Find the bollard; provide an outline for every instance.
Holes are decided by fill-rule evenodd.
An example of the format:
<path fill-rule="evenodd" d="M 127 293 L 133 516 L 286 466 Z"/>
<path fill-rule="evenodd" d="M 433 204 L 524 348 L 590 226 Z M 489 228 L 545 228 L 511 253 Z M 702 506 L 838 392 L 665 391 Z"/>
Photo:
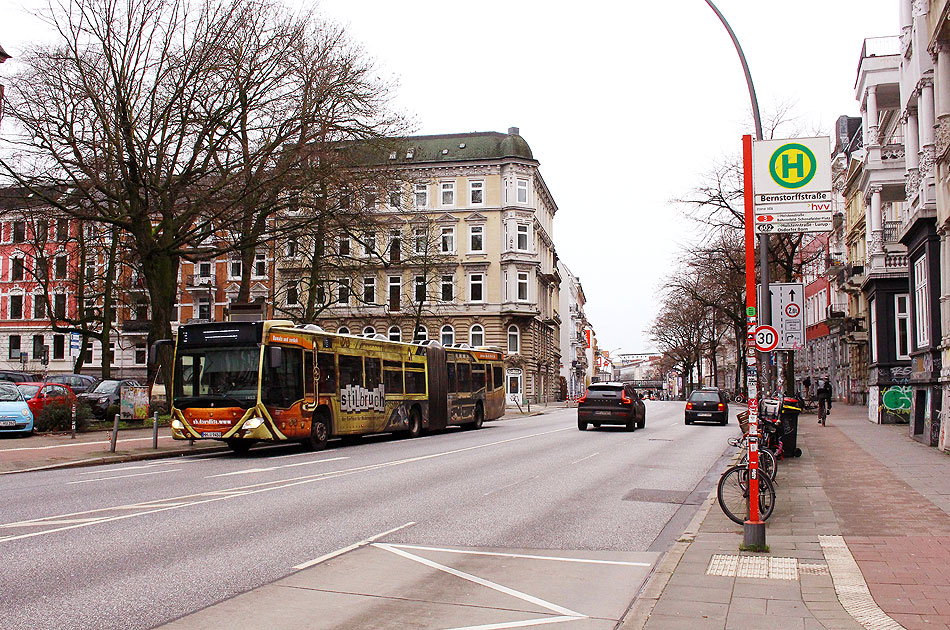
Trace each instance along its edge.
<path fill-rule="evenodd" d="M 77 417 L 77 406 L 74 402 L 71 407 L 71 439 L 76 439 Z"/>
<path fill-rule="evenodd" d="M 116 448 L 118 429 L 120 414 L 116 413 L 114 416 L 114 424 L 112 432 L 111 440 L 110 451 L 114 453 Z"/>
<path fill-rule="evenodd" d="M 158 449 L 158 420 L 159 414 L 156 410 L 153 415 L 153 449 Z"/>

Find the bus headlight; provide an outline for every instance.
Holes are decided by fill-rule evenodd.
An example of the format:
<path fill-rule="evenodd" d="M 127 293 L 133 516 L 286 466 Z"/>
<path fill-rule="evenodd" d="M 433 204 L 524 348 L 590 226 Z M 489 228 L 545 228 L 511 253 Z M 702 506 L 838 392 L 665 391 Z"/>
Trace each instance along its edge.
<path fill-rule="evenodd" d="M 242 429 L 248 430 L 252 430 L 258 428 L 264 423 L 264 419 L 260 417 L 251 417 L 242 425 Z"/>
<path fill-rule="evenodd" d="M 176 430 L 183 430 L 184 426 L 182 422 L 178 419 L 174 419 L 171 423 L 171 427 Z"/>

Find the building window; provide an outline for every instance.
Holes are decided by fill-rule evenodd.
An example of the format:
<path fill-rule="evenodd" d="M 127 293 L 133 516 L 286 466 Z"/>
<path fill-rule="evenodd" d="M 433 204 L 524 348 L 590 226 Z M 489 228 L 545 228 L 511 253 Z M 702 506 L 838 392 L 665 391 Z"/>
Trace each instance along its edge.
<path fill-rule="evenodd" d="M 388 337 L 390 341 L 397 341 L 395 342 L 401 341 L 401 330 L 399 326 L 390 326 L 388 333 Z"/>
<path fill-rule="evenodd" d="M 134 361 L 135 365 L 145 365 L 147 362 L 147 350 L 145 344 L 136 344 L 134 351 Z"/>
<path fill-rule="evenodd" d="M 514 325 L 509 326 L 507 335 L 508 341 L 508 354 L 517 354 L 520 350 L 520 331 L 518 327 Z"/>
<path fill-rule="evenodd" d="M 441 194 L 441 206 L 455 206 L 455 182 L 441 182 L 440 186 Z"/>
<path fill-rule="evenodd" d="M 85 269 L 84 283 L 91 284 L 95 281 L 96 277 L 96 264 L 95 260 L 91 260 L 86 262 Z"/>
<path fill-rule="evenodd" d="M 299 305 L 299 290 L 296 284 L 292 283 L 287 286 L 286 293 L 286 306 L 295 306 Z"/>
<path fill-rule="evenodd" d="M 64 242 L 68 240 L 68 225 L 69 227 L 68 219 L 63 218 L 59 218 L 56 222 L 56 240 L 60 242 Z"/>
<path fill-rule="evenodd" d="M 401 308 L 401 277 L 395 276 L 397 277 L 389 277 L 388 282 L 389 311 L 399 311 Z"/>
<path fill-rule="evenodd" d="M 440 337 L 442 345 L 447 347 L 452 345 L 455 343 L 454 338 L 454 329 L 451 325 L 445 324 L 441 329 L 441 335 Z"/>
<path fill-rule="evenodd" d="M 337 334 L 349 334 L 350 332 L 349 328 L 345 326 L 338 327 Z"/>
<path fill-rule="evenodd" d="M 517 273 L 517 301 L 528 301 L 528 273 L 522 272 Z"/>
<path fill-rule="evenodd" d="M 16 257 L 11 259 L 11 275 L 10 277 L 11 281 L 20 281 L 24 280 L 25 270 L 24 258 L 20 257 Z"/>
<path fill-rule="evenodd" d="M 54 297 L 54 314 L 55 318 L 62 320 L 66 318 L 66 294 L 56 294 Z M 113 315 L 116 313 L 113 309 Z"/>
<path fill-rule="evenodd" d="M 364 207 L 371 210 L 375 209 L 377 202 L 377 197 L 375 189 L 368 189 L 364 194 Z"/>
<path fill-rule="evenodd" d="M 454 276 L 450 275 L 443 275 L 441 278 L 441 301 L 446 302 L 454 301 Z"/>
<path fill-rule="evenodd" d="M 518 224 L 517 227 L 517 234 L 516 249 L 520 251 L 528 251 L 528 245 L 529 225 Z"/>
<path fill-rule="evenodd" d="M 21 350 L 21 335 L 9 335 L 9 350 L 8 359 L 18 361 L 22 358 L 20 356 Z"/>
<path fill-rule="evenodd" d="M 341 304 L 349 304 L 349 283 L 347 279 L 339 279 L 338 282 L 338 297 L 337 301 Z"/>
<path fill-rule="evenodd" d="M 53 336 L 52 359 L 57 360 L 65 359 L 65 335 L 58 334 Z"/>
<path fill-rule="evenodd" d="M 201 278 L 211 278 L 212 274 L 212 263 L 206 261 L 198 263 L 198 276 Z"/>
<path fill-rule="evenodd" d="M 484 204 L 484 181 L 469 181 L 470 201 L 470 205 L 480 205 Z"/>
<path fill-rule="evenodd" d="M 895 296 L 895 323 L 897 359 L 903 360 L 909 359 L 910 343 L 909 300 L 908 294 L 899 294 Z"/>
<path fill-rule="evenodd" d="M 470 242 L 469 251 L 472 253 L 484 253 L 484 226 L 470 226 L 469 231 Z"/>
<path fill-rule="evenodd" d="M 469 289 L 469 300 L 472 302 L 482 302 L 484 298 L 483 292 L 484 274 L 473 274 L 470 276 Z"/>
<path fill-rule="evenodd" d="M 423 325 L 418 325 L 415 330 L 414 341 L 426 341 L 428 338 L 428 334 L 427 327 Z"/>
<path fill-rule="evenodd" d="M 915 310 L 916 344 L 917 349 L 926 347 L 929 342 L 929 321 L 930 313 L 928 307 L 929 303 L 927 257 L 923 255 L 914 262 L 914 288 Z"/>
<path fill-rule="evenodd" d="M 445 228 L 441 228 L 441 253 L 455 253 L 455 228 Z"/>
<path fill-rule="evenodd" d="M 517 179 L 517 202 L 523 204 L 528 202 L 528 181 L 524 179 Z"/>
<path fill-rule="evenodd" d="M 14 221 L 12 231 L 12 243 L 22 243 L 26 241 L 26 221 Z"/>
<path fill-rule="evenodd" d="M 427 230 L 423 228 L 416 228 L 414 231 L 414 251 L 416 254 L 423 255 L 427 253 L 427 245 L 428 237 Z"/>
<path fill-rule="evenodd" d="M 401 262 L 401 232 L 397 229 L 390 231 L 390 264 L 397 264 Z"/>
<path fill-rule="evenodd" d="M 286 244 L 285 253 L 287 257 L 296 257 L 298 254 L 299 246 L 299 242 L 297 238 L 293 236 L 288 238 Z"/>
<path fill-rule="evenodd" d="M 262 253 L 255 254 L 254 271 L 254 275 L 258 277 L 264 277 L 267 273 L 266 254 Z"/>
<path fill-rule="evenodd" d="M 326 303 L 327 299 L 327 293 L 325 287 L 321 284 L 316 286 L 315 290 L 316 292 L 316 302 L 322 305 Z"/>
<path fill-rule="evenodd" d="M 228 268 L 229 278 L 236 279 L 240 279 L 242 274 L 242 261 L 238 258 L 233 258 L 229 261 Z"/>
<path fill-rule="evenodd" d="M 10 319 L 23 319 L 23 295 L 11 295 L 9 298 L 9 308 L 8 315 Z"/>
<path fill-rule="evenodd" d="M 367 304 L 375 304 L 376 298 L 376 277 L 364 277 L 363 282 L 363 301 Z"/>
<path fill-rule="evenodd" d="M 33 347 L 32 352 L 32 358 L 35 360 L 39 360 L 43 358 L 43 354 L 44 350 L 45 340 L 43 335 L 33 335 L 32 342 Z"/>
<path fill-rule="evenodd" d="M 425 302 L 427 296 L 426 285 L 426 281 L 424 276 L 416 276 L 414 279 L 415 297 L 415 303 L 420 304 Z"/>
<path fill-rule="evenodd" d="M 390 207 L 399 209 L 401 206 L 401 196 L 398 191 L 394 191 L 389 193 L 389 203 Z"/>
<path fill-rule="evenodd" d="M 878 337 L 876 329 L 877 320 L 876 311 L 876 299 L 872 298 L 868 302 L 869 315 L 870 319 L 869 332 L 869 344 L 871 356 L 871 362 L 876 364 L 878 357 Z"/>
<path fill-rule="evenodd" d="M 211 319 L 211 307 L 210 298 L 201 296 L 203 297 L 198 297 L 197 304 L 197 319 L 207 321 Z"/>
<path fill-rule="evenodd" d="M 341 237 L 339 241 L 339 246 L 338 251 L 341 256 L 350 256 L 350 239 L 347 237 Z"/>
<path fill-rule="evenodd" d="M 376 331 L 374 327 L 370 326 L 366 326 L 363 330 L 363 335 L 366 336 L 372 336 L 376 334 Z"/>
<path fill-rule="evenodd" d="M 428 188 L 427 184 L 421 183 L 419 184 L 415 184 L 414 189 L 415 206 L 418 208 L 425 208 L 428 204 Z"/>
<path fill-rule="evenodd" d="M 55 266 L 54 270 L 56 279 L 67 279 L 67 274 L 68 260 L 66 256 L 57 256 L 55 259 Z"/>
<path fill-rule="evenodd" d="M 470 329 L 470 343 L 473 347 L 484 346 L 484 328 L 479 324 L 474 324 Z"/>
<path fill-rule="evenodd" d="M 45 258 L 38 258 L 34 260 L 35 271 L 35 275 L 37 279 L 41 281 L 45 281 L 49 279 L 48 270 L 48 260 Z"/>
<path fill-rule="evenodd" d="M 41 294 L 35 294 L 32 296 L 33 302 L 33 320 L 41 320 L 46 318 L 46 305 L 44 296 Z"/>

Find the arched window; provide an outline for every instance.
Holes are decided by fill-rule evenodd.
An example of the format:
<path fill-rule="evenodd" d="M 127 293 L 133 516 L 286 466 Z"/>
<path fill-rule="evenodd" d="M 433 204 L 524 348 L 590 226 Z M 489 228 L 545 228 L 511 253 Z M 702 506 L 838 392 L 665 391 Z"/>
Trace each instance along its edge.
<path fill-rule="evenodd" d="M 420 324 L 416 329 L 414 340 L 417 341 L 426 341 L 428 338 L 428 332 L 426 326 Z"/>
<path fill-rule="evenodd" d="M 520 333 L 519 329 L 515 324 L 508 327 L 508 354 L 517 354 L 520 350 Z"/>
<path fill-rule="evenodd" d="M 342 326 L 338 328 L 337 333 L 340 334 L 350 334 L 350 332 L 349 328 L 345 326 Z"/>
<path fill-rule="evenodd" d="M 389 328 L 389 341 L 401 341 L 401 330 L 399 326 L 393 326 Z"/>
<path fill-rule="evenodd" d="M 454 328 L 450 325 L 447 324 L 442 327 L 441 332 L 441 342 L 443 346 L 450 346 L 455 343 L 455 335 Z"/>
<path fill-rule="evenodd" d="M 370 326 L 366 326 L 363 330 L 363 335 L 369 336 L 377 334 L 376 333 L 376 331 L 374 327 Z"/>
<path fill-rule="evenodd" d="M 470 329 L 470 343 L 473 347 L 484 346 L 484 328 L 479 324 L 474 324 Z"/>

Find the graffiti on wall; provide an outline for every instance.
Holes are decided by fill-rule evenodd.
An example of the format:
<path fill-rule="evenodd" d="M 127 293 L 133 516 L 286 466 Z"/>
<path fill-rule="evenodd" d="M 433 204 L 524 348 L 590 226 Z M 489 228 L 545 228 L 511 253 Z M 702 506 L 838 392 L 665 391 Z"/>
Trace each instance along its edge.
<path fill-rule="evenodd" d="M 895 380 L 906 380 L 910 378 L 913 369 L 909 366 L 898 366 L 890 368 L 891 377 Z"/>
<path fill-rule="evenodd" d="M 909 416 L 913 400 L 913 391 L 909 386 L 903 385 L 898 386 L 893 386 L 883 389 L 881 395 L 881 401 L 882 411 L 903 416 Z"/>

